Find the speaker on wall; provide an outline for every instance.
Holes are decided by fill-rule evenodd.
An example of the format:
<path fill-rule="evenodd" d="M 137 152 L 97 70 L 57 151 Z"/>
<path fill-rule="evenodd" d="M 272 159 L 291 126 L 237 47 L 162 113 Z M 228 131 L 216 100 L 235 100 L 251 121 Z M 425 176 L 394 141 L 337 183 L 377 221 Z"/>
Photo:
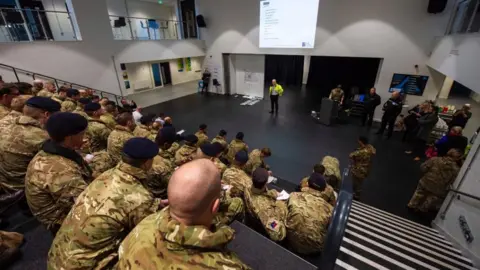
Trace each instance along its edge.
<path fill-rule="evenodd" d="M 428 8 L 428 12 L 434 14 L 443 12 L 445 10 L 448 0 L 430 0 L 429 3 Z"/>
<path fill-rule="evenodd" d="M 197 19 L 197 23 L 198 27 L 202 28 L 206 28 L 207 26 L 205 22 L 205 20 L 203 16 L 204 15 L 199 15 L 195 18 Z"/>

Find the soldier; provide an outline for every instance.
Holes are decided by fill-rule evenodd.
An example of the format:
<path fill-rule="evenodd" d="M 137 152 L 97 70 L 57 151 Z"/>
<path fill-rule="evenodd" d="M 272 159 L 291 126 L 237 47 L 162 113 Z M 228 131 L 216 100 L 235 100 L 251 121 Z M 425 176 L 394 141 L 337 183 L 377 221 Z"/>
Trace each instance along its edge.
<path fill-rule="evenodd" d="M 421 169 L 424 174 L 420 180 L 413 196 L 408 204 L 408 208 L 422 212 L 426 212 L 434 210 L 438 210 L 442 203 L 448 193 L 448 188 L 450 185 L 456 178 L 460 169 L 458 163 L 462 158 L 463 154 L 457 149 L 450 149 L 445 157 L 433 157 L 422 164 Z"/>
<path fill-rule="evenodd" d="M 99 103 L 106 112 L 106 106 L 109 101 L 109 99 L 105 97 L 102 97 L 99 102 Z M 116 105 L 115 102 L 114 104 Z"/>
<path fill-rule="evenodd" d="M 36 79 L 33 81 L 32 94 L 35 96 L 44 88 L 43 81 L 39 79 Z"/>
<path fill-rule="evenodd" d="M 114 129 L 117 123 L 116 124 L 115 118 L 118 114 L 117 106 L 116 106 L 115 102 L 111 101 L 107 101 L 109 100 L 104 98 L 100 101 L 106 104 L 101 106 L 103 107 L 105 112 L 104 113 L 101 117 L 100 119 L 107 124 L 107 125 L 110 129 Z M 103 101 L 107 100 L 106 101 L 106 102 Z"/>
<path fill-rule="evenodd" d="M 12 263 L 16 256 L 20 250 L 20 247 L 24 239 L 24 235 L 14 232 L 0 231 L 0 266 L 7 266 Z"/>
<path fill-rule="evenodd" d="M 169 207 L 147 217 L 125 238 L 119 249 L 119 261 L 117 265 L 118 269 L 235 269 L 250 269 L 244 265 L 234 253 L 227 250 L 226 246 L 234 237 L 234 232 L 230 227 L 213 223 L 214 217 L 219 208 L 220 202 L 221 183 L 218 171 L 212 162 L 204 159 L 200 159 L 188 163 L 178 169 L 171 178 L 168 188 Z"/>
<path fill-rule="evenodd" d="M 98 103 L 90 103 L 86 105 L 84 109 L 87 115 L 88 124 L 88 128 L 85 135 L 86 141 L 82 148 L 83 152 L 88 154 L 104 150 L 108 147 L 107 146 L 108 138 L 111 132 L 111 131 L 104 122 L 100 120 L 103 111 L 101 107 Z"/>
<path fill-rule="evenodd" d="M 107 150 L 101 150 L 103 151 L 95 152 L 90 154 L 90 158 L 88 158 L 88 156 L 85 158 L 87 162 L 92 170 L 92 178 L 94 179 L 96 178 L 104 172 L 111 169 L 116 166 L 117 163 L 114 162 L 108 153 Z"/>
<path fill-rule="evenodd" d="M 197 149 L 196 145 L 198 141 L 198 137 L 194 135 L 189 135 L 185 137 L 185 144 L 178 149 L 175 154 L 175 165 L 180 166 L 194 159 Z"/>
<path fill-rule="evenodd" d="M 19 82 L 14 84 L 19 91 L 20 94 L 23 95 L 32 95 L 33 97 L 32 89 L 32 85 L 28 83 L 24 82 Z M 2 87 L 0 83 L 0 85 L 0 90 Z"/>
<path fill-rule="evenodd" d="M 261 224 L 270 239 L 277 242 L 281 242 L 286 236 L 286 230 L 285 223 L 288 210 L 285 201 L 277 201 L 278 194 L 276 190 L 268 190 L 266 185 L 268 180 L 269 174 L 267 170 L 263 168 L 257 168 L 252 175 L 252 179 L 253 185 L 250 192 L 245 192 L 247 212 L 252 216 L 256 223 Z"/>
<path fill-rule="evenodd" d="M 330 94 L 329 99 L 333 100 L 341 104 L 343 104 L 344 96 L 344 92 L 341 85 L 338 85 L 336 88 L 332 89 Z"/>
<path fill-rule="evenodd" d="M 322 198 L 317 191 L 321 191 L 325 189 L 326 183 L 322 177 L 312 177 L 309 181 L 309 189 L 305 191 L 291 193 L 288 203 L 288 214 L 286 222 L 287 230 L 287 242 L 294 252 L 307 255 L 321 252 L 322 250 L 330 219 L 333 212 L 333 207 Z"/>
<path fill-rule="evenodd" d="M 223 174 L 227 168 L 227 166 L 221 162 L 218 158 L 223 151 L 222 145 L 218 143 L 210 144 L 211 143 L 207 143 L 200 146 L 197 150 L 196 159 L 200 159 L 204 158 L 210 160 L 216 165 L 220 172 L 220 176 L 222 179 Z"/>
<path fill-rule="evenodd" d="M 32 97 L 31 95 L 20 95 L 20 96 L 13 98 L 11 104 L 11 111 L 4 117 L 0 120 L 0 131 L 7 126 L 14 123 L 19 117 L 23 115 L 23 109 L 25 105 L 26 101 Z"/>
<path fill-rule="evenodd" d="M 219 133 L 212 141 L 212 143 L 216 143 L 217 142 L 219 143 L 224 147 L 222 148 L 226 149 L 228 148 L 228 144 L 226 140 L 227 131 L 226 131 L 222 129 Z"/>
<path fill-rule="evenodd" d="M 330 156 L 325 156 L 322 160 L 321 165 L 325 166 L 325 170 L 324 177 L 328 184 L 338 191 L 340 189 L 341 177 L 339 164 L 339 160 L 337 158 Z"/>
<path fill-rule="evenodd" d="M 24 114 L 16 119 L 12 124 L 5 126 L 0 135 L 0 193 L 13 193 L 24 190 L 25 186 L 24 180 L 28 165 L 40 149 L 44 141 L 48 139 L 48 133 L 42 128 L 51 114 L 60 110 L 60 104 L 46 97 L 33 97 L 28 100 L 24 109 Z"/>
<path fill-rule="evenodd" d="M 175 154 L 177 150 L 173 148 L 173 144 L 175 143 L 176 136 L 175 129 L 172 127 L 166 127 L 164 128 L 160 129 L 156 137 L 156 142 L 160 149 L 159 154 L 159 156 L 163 157 L 163 158 L 168 160 L 173 164 L 175 164 Z"/>
<path fill-rule="evenodd" d="M 46 81 L 44 85 L 45 88 L 38 92 L 37 96 L 46 97 L 52 98 L 56 90 L 56 89 L 55 85 L 53 81 Z"/>
<path fill-rule="evenodd" d="M 3 85 L 0 89 L 0 119 L 1 119 L 7 115 L 11 110 L 11 103 L 13 98 L 19 95 L 19 91 L 15 84 L 4 84 Z"/>
<path fill-rule="evenodd" d="M 245 170 L 250 176 L 258 167 L 263 168 L 268 170 L 269 171 L 270 169 L 268 165 L 264 162 L 264 158 L 270 157 L 271 156 L 271 152 L 270 148 L 262 148 L 261 150 L 257 149 L 254 149 L 249 155 L 249 160 L 245 166 Z M 269 173 L 272 174 L 271 170 Z"/>
<path fill-rule="evenodd" d="M 78 105 L 77 106 L 77 102 L 80 98 L 80 92 L 76 89 L 68 89 L 66 94 L 66 98 L 65 101 L 62 102 L 62 112 L 72 112 L 76 110 Z"/>
<path fill-rule="evenodd" d="M 250 190 L 252 186 L 252 181 L 249 175 L 247 175 L 243 169 L 245 165 L 248 161 L 248 156 L 247 152 L 242 150 L 235 155 L 235 159 L 230 168 L 226 169 L 223 175 L 222 180 L 224 184 L 232 186 L 228 193 L 232 197 L 238 197 L 243 198 L 244 190 Z"/>
<path fill-rule="evenodd" d="M 68 89 L 62 86 L 62 87 L 59 88 L 58 93 L 57 93 L 52 96 L 52 100 L 53 99 L 61 104 L 65 101 L 66 97 L 66 94 Z"/>
<path fill-rule="evenodd" d="M 147 173 L 152 167 L 153 158 L 157 155 L 158 151 L 156 144 L 145 138 L 132 138 L 125 143 L 122 152 L 122 160 L 115 168 L 104 173 L 94 180 L 78 198 L 54 239 L 48 255 L 47 269 L 105 269 L 112 268 L 117 258 L 117 251 L 122 240 L 142 219 L 158 210 L 165 202 L 155 199 L 142 183 L 147 177 Z"/>
<path fill-rule="evenodd" d="M 140 120 L 140 124 L 138 124 L 133 132 L 134 136 L 138 137 L 142 137 L 150 139 L 154 141 L 157 134 L 157 133 L 152 131 L 151 126 L 153 123 L 155 116 L 156 115 L 148 114 L 147 115 L 143 115 Z"/>
<path fill-rule="evenodd" d="M 28 166 L 25 181 L 25 192 L 28 204 L 35 217 L 53 233 L 57 231 L 80 193 L 87 187 L 87 183 L 91 181 L 91 170 L 84 160 L 76 151 L 80 149 L 83 143 L 84 134 L 88 126 L 87 120 L 80 115 L 66 112 L 64 113 L 55 113 L 49 118 L 46 124 L 46 129 L 50 137 L 42 146 L 41 150 L 33 159 Z"/>
<path fill-rule="evenodd" d="M 236 153 L 243 150 L 244 151 L 248 152 L 248 145 L 243 141 L 244 137 L 244 136 L 243 132 L 238 132 L 235 139 L 231 141 L 231 142 L 228 147 L 227 158 L 230 163 L 232 163 L 234 161 Z"/>
<path fill-rule="evenodd" d="M 77 103 L 77 106 L 73 112 L 81 115 L 87 119 L 88 119 L 88 115 L 86 113 L 84 109 L 87 104 L 91 103 L 90 99 L 86 98 L 80 98 Z"/>
<path fill-rule="evenodd" d="M 308 183 L 310 178 L 315 177 L 320 177 L 324 178 L 325 168 L 324 166 L 320 164 L 316 164 L 314 167 L 313 173 L 308 177 L 303 178 L 301 181 L 300 186 L 300 190 L 305 191 L 310 188 Z M 336 202 L 336 197 L 334 189 L 327 182 L 326 188 L 322 191 L 320 191 L 320 195 L 322 198 L 333 206 L 335 206 Z"/>
<path fill-rule="evenodd" d="M 353 187 L 354 195 L 355 199 L 359 200 L 361 195 L 363 181 L 368 177 L 370 171 L 371 163 L 371 158 L 376 154 L 376 150 L 373 146 L 368 143 L 368 138 L 360 136 L 358 142 L 360 146 L 357 150 L 350 154 L 351 168 L 351 172 L 353 183 Z"/>
<path fill-rule="evenodd" d="M 155 198 L 167 199 L 167 189 L 169 181 L 175 169 L 174 163 L 169 160 L 158 155 L 153 159 L 152 169 L 148 173 L 147 179 L 144 183 L 145 187 L 152 193 Z"/>
<path fill-rule="evenodd" d="M 107 150 L 112 160 L 116 165 L 121 159 L 121 155 L 123 147 L 126 141 L 134 137 L 133 132 L 136 126 L 132 114 L 127 112 L 124 112 L 117 117 L 117 124 L 114 129 L 109 136 L 107 146 Z"/>
<path fill-rule="evenodd" d="M 209 139 L 207 135 L 207 125 L 205 124 L 201 124 L 199 127 L 199 129 L 195 134 L 196 137 L 197 135 L 198 141 L 196 146 L 199 147 L 204 144 L 209 142 Z"/>

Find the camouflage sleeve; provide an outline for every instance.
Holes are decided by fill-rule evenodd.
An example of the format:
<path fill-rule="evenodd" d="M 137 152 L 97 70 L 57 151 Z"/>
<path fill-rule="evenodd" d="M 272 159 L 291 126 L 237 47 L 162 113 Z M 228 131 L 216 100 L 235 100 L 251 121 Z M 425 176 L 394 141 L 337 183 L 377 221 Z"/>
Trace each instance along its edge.
<path fill-rule="evenodd" d="M 160 199 L 155 199 L 151 198 L 143 202 L 129 213 L 128 214 L 129 226 L 130 230 L 132 229 L 146 217 L 156 212 L 160 209 Z"/>
<path fill-rule="evenodd" d="M 101 138 L 105 141 L 108 141 L 108 138 L 111 132 L 111 130 L 106 126 L 105 125 L 103 129 L 102 127 L 100 134 L 99 134 Z"/>
<path fill-rule="evenodd" d="M 263 211 L 260 211 L 258 214 L 260 220 L 266 230 L 267 233 L 271 240 L 276 241 L 274 242 L 279 242 L 285 239 L 287 233 L 286 231 L 286 227 L 284 221 L 279 220 L 275 218 L 265 215 Z"/>
<path fill-rule="evenodd" d="M 52 193 L 58 198 L 56 202 L 60 207 L 60 205 L 66 208 L 71 208 L 75 201 L 78 196 L 85 190 L 88 185 L 80 174 L 69 172 L 57 175 L 51 178 L 54 179 L 53 183 L 50 187 Z"/>
<path fill-rule="evenodd" d="M 192 156 L 193 155 L 185 155 L 182 153 L 177 152 L 175 159 L 175 165 L 180 166 L 184 164 L 193 159 Z"/>
<path fill-rule="evenodd" d="M 356 151 L 352 152 L 349 156 L 350 159 L 355 160 L 355 158 L 361 153 L 359 151 Z"/>
<path fill-rule="evenodd" d="M 422 173 L 425 173 L 429 171 L 437 159 L 437 157 L 434 157 L 426 161 L 421 165 L 421 169 Z"/>

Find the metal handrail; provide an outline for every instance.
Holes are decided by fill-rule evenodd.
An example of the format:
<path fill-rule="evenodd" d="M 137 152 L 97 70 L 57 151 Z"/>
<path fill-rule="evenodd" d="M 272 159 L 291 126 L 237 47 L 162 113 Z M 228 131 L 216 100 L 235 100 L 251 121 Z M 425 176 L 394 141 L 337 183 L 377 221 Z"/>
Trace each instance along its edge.
<path fill-rule="evenodd" d="M 47 10 L 33 9 L 29 8 L 25 9 L 19 8 L 4 8 L 0 7 L 0 11 L 3 10 L 7 10 L 24 11 L 33 11 L 44 12 L 59 13 L 63 13 L 70 14 L 70 12 L 66 11 Z"/>
<path fill-rule="evenodd" d="M 480 201 L 480 197 L 470 194 L 457 190 L 453 189 L 448 189 L 449 192 L 451 192 L 459 194 L 476 200 Z"/>
<path fill-rule="evenodd" d="M 178 22 L 182 23 L 186 23 L 186 21 L 170 20 L 158 18 L 154 18 L 140 17 L 127 16 L 115 15 L 110 15 L 109 13 L 109 17 L 118 17 L 116 18 L 122 17 L 128 19 L 137 19 L 150 20 L 163 21 Z"/>
<path fill-rule="evenodd" d="M 120 104 L 120 100 L 124 97 L 119 95 L 118 95 L 100 90 L 87 86 L 59 79 L 46 75 L 30 71 L 4 64 L 0 63 L 0 67 L 6 67 L 12 69 L 13 72 L 18 82 L 22 82 L 21 81 L 18 75 L 17 71 L 20 72 L 24 73 L 29 76 L 32 76 L 33 80 L 35 80 L 37 76 L 49 79 L 55 82 L 57 88 L 58 90 L 60 86 L 58 82 L 59 81 L 65 83 L 70 84 L 77 87 L 87 89 L 92 89 L 95 93 L 99 93 L 102 98 L 106 96 L 114 96 L 117 104 Z"/>

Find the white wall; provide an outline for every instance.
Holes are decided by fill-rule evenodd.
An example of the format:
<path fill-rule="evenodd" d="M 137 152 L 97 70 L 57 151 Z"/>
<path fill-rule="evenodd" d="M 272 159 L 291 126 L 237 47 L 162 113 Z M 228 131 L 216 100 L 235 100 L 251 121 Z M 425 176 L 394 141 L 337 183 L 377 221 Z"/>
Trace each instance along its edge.
<path fill-rule="evenodd" d="M 136 0 L 127 0 L 128 13 L 130 17 L 136 17 L 156 19 L 171 20 L 176 20 L 176 15 L 173 6 L 163 4 L 159 4 L 155 2 L 148 2 Z M 125 0 L 107 0 L 108 14 L 118 16 L 127 16 L 127 10 L 125 4 Z"/>
<path fill-rule="evenodd" d="M 337 56 L 360 57 L 376 57 L 384 59 L 376 86 L 384 101 L 389 97 L 388 91 L 393 73 L 401 73 L 416 74 L 415 65 L 419 65 L 419 74 L 430 75 L 425 63 L 428 57 L 434 37 L 443 35 L 448 23 L 450 6 L 444 13 L 435 15 L 427 13 L 428 0 L 320 0 L 315 49 L 259 49 L 259 0 L 245 0 L 241 1 L 231 0 L 197 0 L 198 13 L 203 14 L 208 22 L 208 28 L 201 30 L 201 35 L 206 41 L 208 49 L 207 56 L 222 66 L 222 53 L 255 54 L 278 54 L 301 55 Z M 430 81 L 427 85 L 426 96 L 435 96 L 438 91 Z M 416 103 L 426 97 L 409 97 L 409 103 Z M 377 117 L 381 115 L 381 110 L 377 110 Z"/>
<path fill-rule="evenodd" d="M 152 76 L 151 67 L 150 63 L 146 62 L 142 62 L 138 63 L 130 63 L 126 64 L 126 70 L 128 75 L 128 79 L 130 83 L 130 88 L 128 92 L 133 92 L 139 90 L 149 89 L 153 88 L 153 83 Z"/>
<path fill-rule="evenodd" d="M 235 87 L 232 92 L 237 94 L 254 96 L 259 97 L 264 97 L 264 79 L 265 59 L 265 55 L 244 55 L 238 54 L 234 55 L 234 59 L 233 64 L 235 72 Z"/>
<path fill-rule="evenodd" d="M 446 36 L 438 42 L 428 62 L 428 65 L 447 75 L 473 91 L 480 93 L 480 82 L 479 78 L 480 62 L 480 34 L 469 34 L 465 35 Z"/>
<path fill-rule="evenodd" d="M 184 63 L 184 67 L 183 72 L 179 72 L 177 59 L 170 60 L 169 62 L 172 79 L 172 85 L 193 81 L 197 81 L 201 79 L 202 75 L 202 71 L 203 57 L 191 57 L 191 64 L 192 70 L 187 72 L 186 65 L 186 58 L 183 59 Z"/>

